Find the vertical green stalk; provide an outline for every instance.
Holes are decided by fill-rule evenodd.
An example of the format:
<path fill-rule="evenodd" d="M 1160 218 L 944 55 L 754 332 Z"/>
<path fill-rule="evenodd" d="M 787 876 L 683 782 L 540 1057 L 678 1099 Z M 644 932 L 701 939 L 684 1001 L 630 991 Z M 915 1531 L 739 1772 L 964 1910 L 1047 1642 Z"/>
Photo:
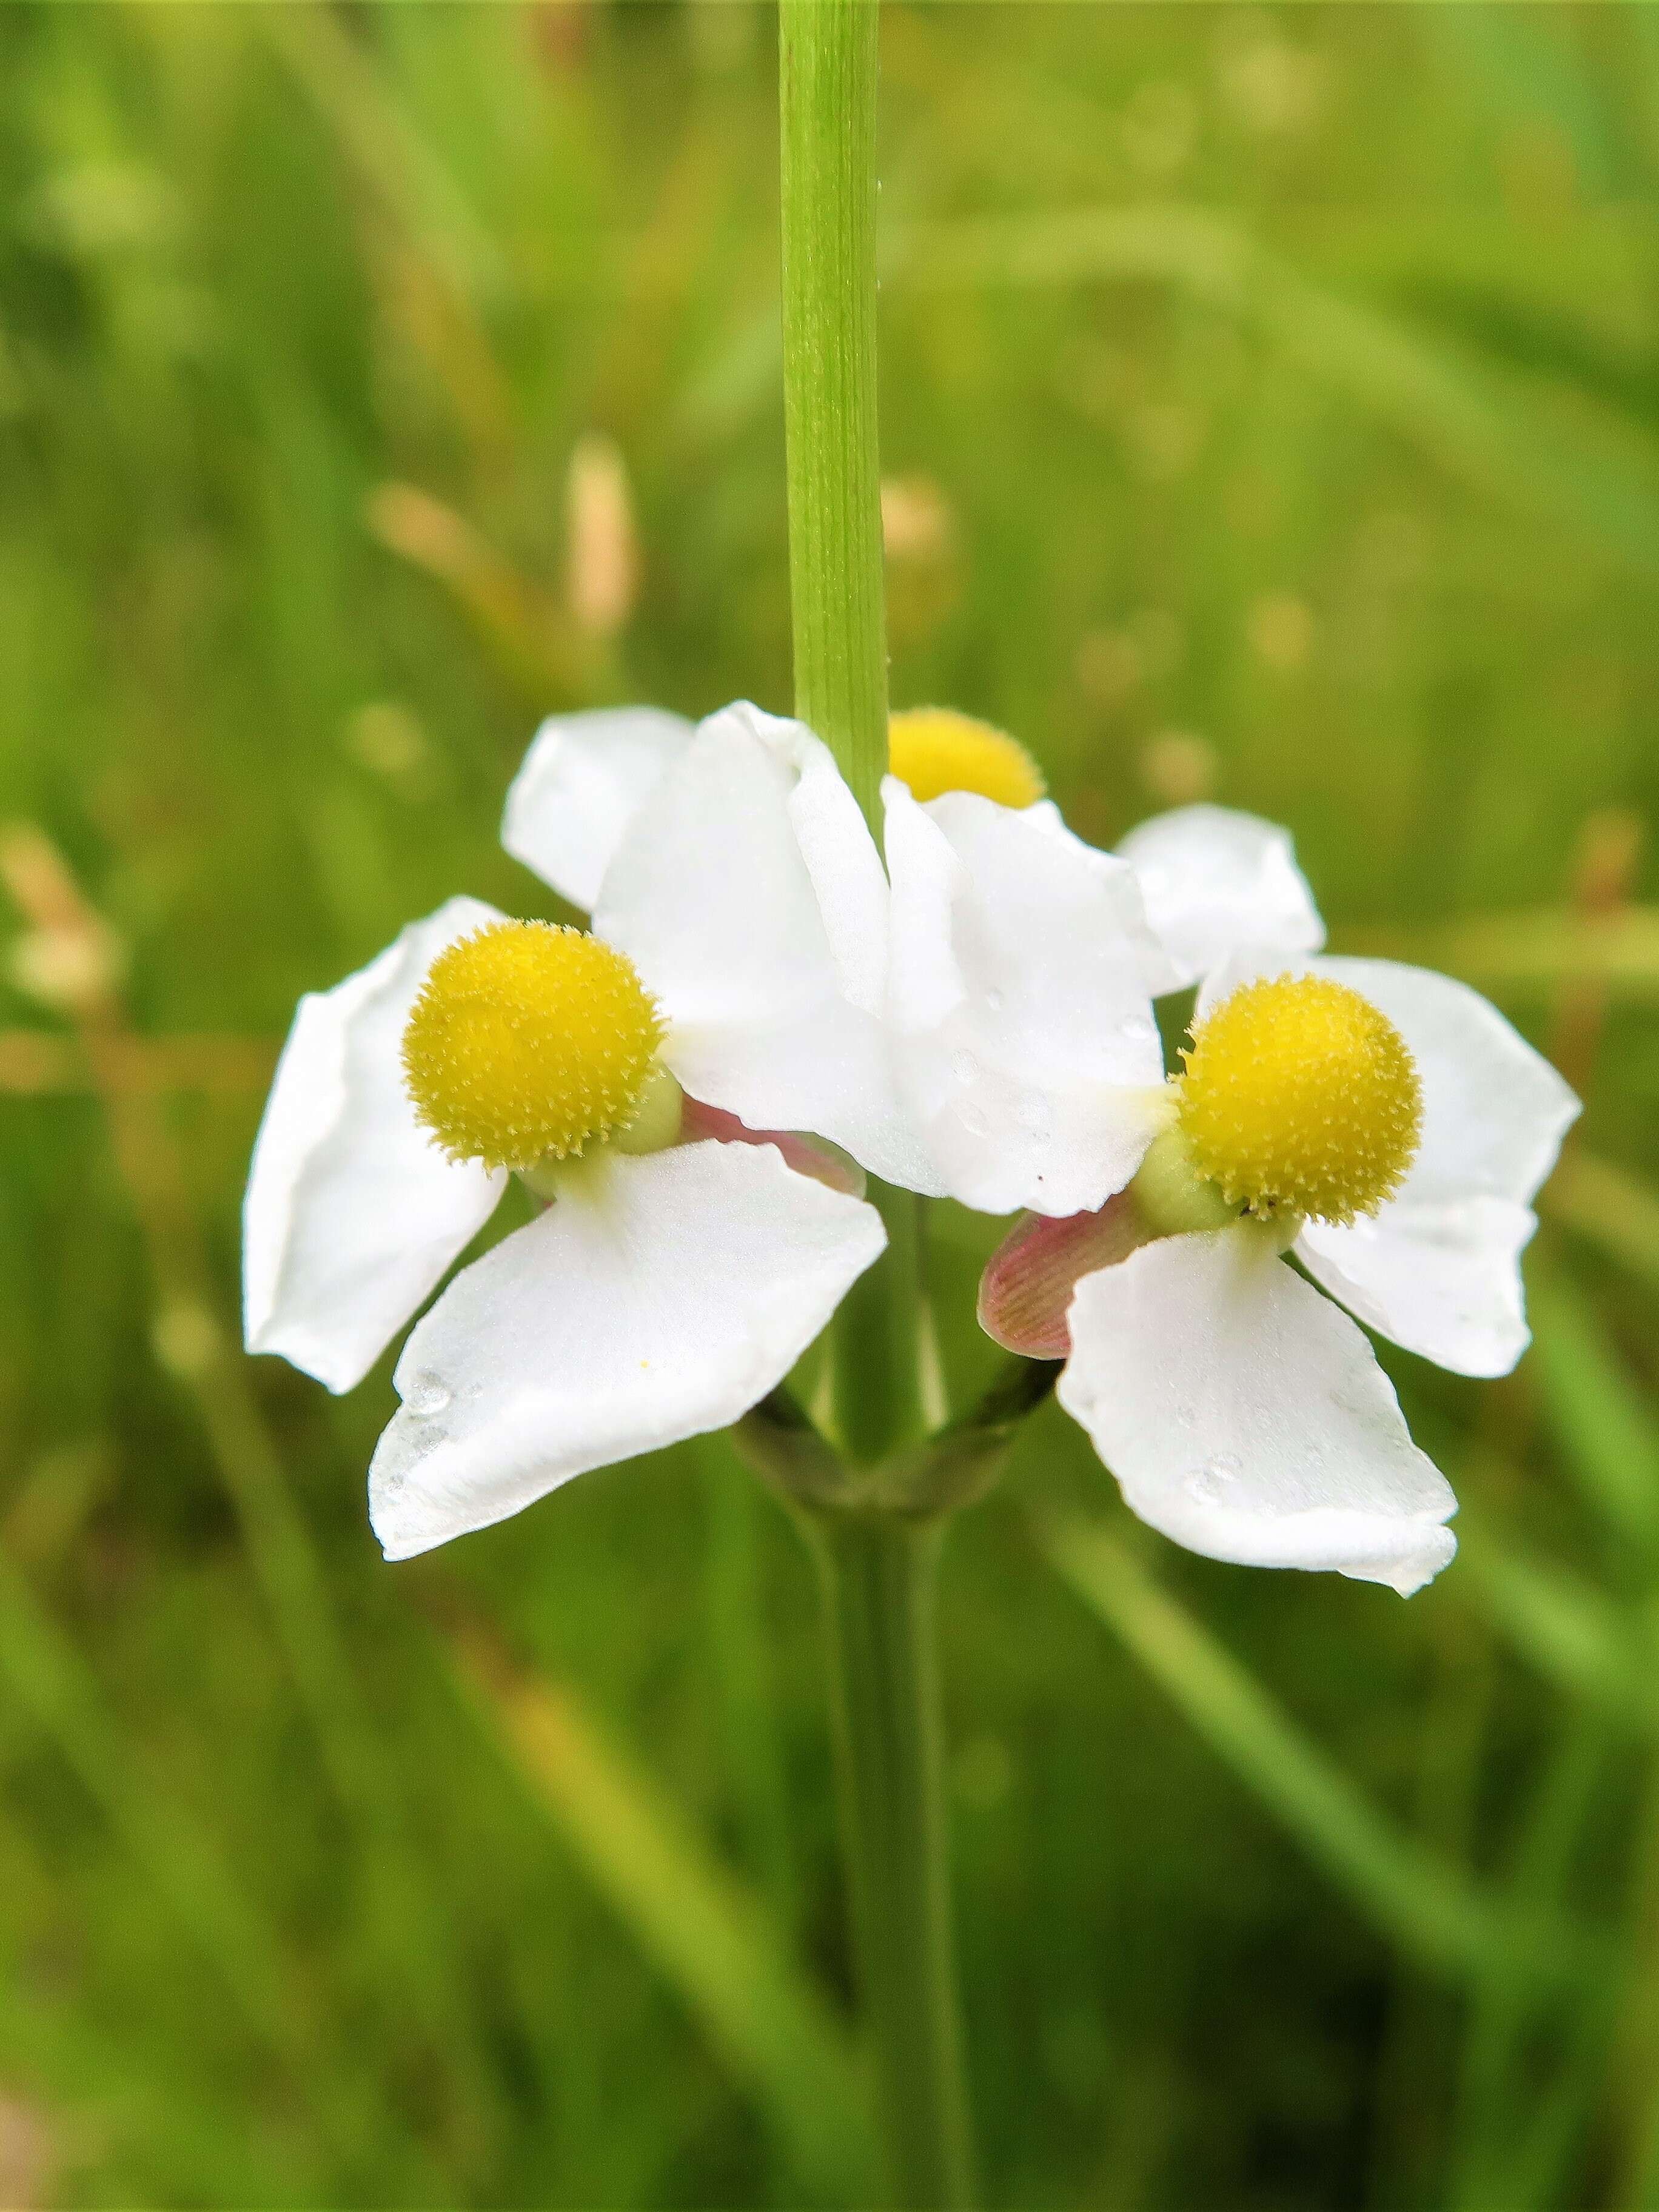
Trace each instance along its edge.
<path fill-rule="evenodd" d="M 820 1522 L 820 1549 L 836 1685 L 836 1721 L 842 1816 L 866 2022 L 895 2203 L 915 2212 L 968 2206 L 973 2200 L 970 2142 L 955 1983 L 933 1615 L 939 1524 L 838 1513 Z"/>
<path fill-rule="evenodd" d="M 830 746 L 879 842 L 881 833 L 879 789 L 888 757 L 888 706 L 877 422 L 875 219 L 878 0 L 780 0 L 780 88 L 783 350 L 796 712 Z"/>
<path fill-rule="evenodd" d="M 889 1238 L 885 1253 L 848 1291 L 836 1317 L 831 1348 L 833 1439 L 849 1461 L 860 1465 L 872 1464 L 918 1437 L 922 1429 L 919 1199 L 872 1179 L 867 1194 L 881 1212 Z"/>
<path fill-rule="evenodd" d="M 878 0 L 780 0 L 783 349 L 796 711 L 829 745 L 878 841 L 889 729 L 877 424 L 875 138 L 879 18 Z M 893 1516 L 827 1510 L 817 1523 L 832 1658 L 843 1826 L 862 1993 L 896 2203 L 908 2208 L 959 2208 L 971 2202 L 969 2136 L 952 1955 L 933 1610 L 939 1528 Z M 889 1231 L 889 1249 L 846 1301 L 834 1342 L 836 1440 L 855 1463 L 880 1462 L 919 1430 L 916 1205 L 908 1194 L 875 1188 Z"/>

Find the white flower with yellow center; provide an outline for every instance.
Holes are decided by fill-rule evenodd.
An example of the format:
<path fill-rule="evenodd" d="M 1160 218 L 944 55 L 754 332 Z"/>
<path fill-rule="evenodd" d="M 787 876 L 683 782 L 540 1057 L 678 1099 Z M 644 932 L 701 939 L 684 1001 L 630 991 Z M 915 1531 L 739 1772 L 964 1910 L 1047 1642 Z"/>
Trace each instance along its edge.
<path fill-rule="evenodd" d="M 245 1212 L 245 1331 L 249 1349 L 279 1352 L 337 1391 L 355 1385 L 493 1212 L 514 1170 L 548 1206 L 458 1276 L 410 1335 L 394 1376 L 403 1406 L 378 1444 L 370 1474 L 371 1518 L 389 1558 L 404 1558 L 515 1512 L 572 1475 L 732 1423 L 783 1377 L 885 1241 L 874 1208 L 786 1162 L 815 1163 L 792 1141 L 717 1143 L 672 1078 L 672 1000 L 654 995 L 625 954 L 573 928 L 510 921 L 476 900 L 459 897 L 406 930 L 371 966 L 301 1004 L 282 1059 L 254 1156 Z"/>
<path fill-rule="evenodd" d="M 1098 1205 L 1128 1179 L 1159 1124 L 1164 1069 L 1150 996 L 1180 980 L 1146 924 L 1133 869 L 1067 831 L 1024 748 L 990 726 L 938 708 L 894 717 L 884 803 L 884 860 L 827 750 L 804 726 L 738 705 L 695 726 L 647 708 L 556 718 L 544 726 L 509 795 L 502 842 L 564 896 L 592 910 L 595 932 L 628 952 L 672 1013 L 675 1073 L 690 1092 L 762 1127 L 808 1128 L 836 1142 L 884 1182 L 995 1212 L 1025 1207 L 1061 1216 Z"/>
<path fill-rule="evenodd" d="M 1529 1206 L 1579 1105 L 1562 1079 L 1486 1000 L 1454 979 L 1390 961 L 1318 957 L 1324 931 L 1281 830 L 1206 806 L 1145 824 L 1121 848 L 1141 874 L 1147 908 L 1183 981 L 1202 976 L 1189 1050 L 1165 1092 L 1165 1121 L 1125 1198 L 1093 1218 L 1018 1231 L 988 1272 L 981 1312 L 993 1333 L 1018 1350 L 1067 1355 L 1058 1397 L 1086 1430 L 1139 1516 L 1190 1549 L 1244 1564 L 1334 1570 L 1411 1592 L 1453 1556 L 1451 1490 L 1408 1435 L 1395 1393 L 1359 1328 L 1331 1299 L 1399 1345 L 1462 1375 L 1497 1376 L 1510 1370 L 1528 1341 L 1518 1256 L 1536 1225 Z"/>

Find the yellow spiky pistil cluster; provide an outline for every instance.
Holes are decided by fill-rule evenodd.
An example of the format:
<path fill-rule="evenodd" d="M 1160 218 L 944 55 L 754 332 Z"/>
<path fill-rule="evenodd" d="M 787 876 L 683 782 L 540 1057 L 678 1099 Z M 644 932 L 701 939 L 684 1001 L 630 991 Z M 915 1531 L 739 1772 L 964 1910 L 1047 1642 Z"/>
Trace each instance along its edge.
<path fill-rule="evenodd" d="M 1011 808 L 1024 809 L 1044 797 L 1047 787 L 1042 774 L 1030 754 L 1017 740 L 991 725 L 947 708 L 925 708 L 896 713 L 890 720 L 890 769 L 908 786 L 917 800 L 924 802 L 952 791 L 973 792 Z"/>
<path fill-rule="evenodd" d="M 1358 992 L 1323 976 L 1285 975 L 1246 984 L 1228 996 L 1195 1030 L 1177 1085 L 1180 1128 L 1196 1168 L 1220 1188 L 1228 1201 L 1259 1215 L 1289 1213 L 1341 1224 L 1372 1212 L 1397 1191 L 1419 1148 L 1422 1115 L 1421 1086 L 1411 1053 L 1393 1024 Z"/>
<path fill-rule="evenodd" d="M 665 1029 L 658 1007 L 627 957 L 605 943 L 572 927 L 538 921 L 493 923 L 450 945 L 432 964 L 404 1030 L 402 1054 L 406 1085 L 418 1116 L 451 1158 L 522 1170 L 580 1152 L 584 1146 L 627 1127 L 653 1078 Z"/>

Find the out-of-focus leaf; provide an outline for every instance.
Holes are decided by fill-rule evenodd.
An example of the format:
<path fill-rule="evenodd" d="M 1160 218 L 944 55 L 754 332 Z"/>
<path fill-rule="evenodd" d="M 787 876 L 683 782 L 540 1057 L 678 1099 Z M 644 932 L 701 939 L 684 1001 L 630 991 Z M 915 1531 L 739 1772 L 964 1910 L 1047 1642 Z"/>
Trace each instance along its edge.
<path fill-rule="evenodd" d="M 1528 1307 L 1534 1334 L 1532 1368 L 1563 1455 L 1590 1502 L 1616 1538 L 1634 1546 L 1638 1564 L 1650 1567 L 1659 1547 L 1659 1420 L 1583 1291 L 1565 1271 L 1535 1265 L 1528 1271 Z"/>
<path fill-rule="evenodd" d="M 1594 2059 L 1605 2043 L 1609 2010 L 1605 1991 L 1586 1990 L 1565 2005 L 1558 1992 L 1541 1993 L 1497 1953 L 1474 1989 L 1466 2017 L 1447 2212 L 1479 2212 L 1499 2203 L 1520 2212 L 1538 2212 L 1559 2201 L 1562 2168 L 1587 2121 L 1597 2084 Z M 1607 1729 L 1569 1725 L 1553 1742 L 1543 1775 L 1525 1808 L 1511 1853 L 1511 1893 L 1542 1910 L 1559 1908 L 1568 1893 L 1577 1856 L 1604 1804 L 1616 1746 Z M 1535 2056 L 1528 2041 L 1542 2027 L 1550 2033 L 1553 2064 L 1547 2094 L 1528 2095 Z M 1516 2127 L 1516 2110 L 1528 2107 L 1527 2125 Z"/>
<path fill-rule="evenodd" d="M 1295 365 L 1345 394 L 1465 483 L 1522 512 L 1550 518 L 1645 578 L 1659 578 L 1659 484 L 1651 454 L 1620 416 L 1544 404 L 1538 393 L 1389 312 L 1310 281 L 1233 222 L 1205 211 L 1176 205 L 1127 210 L 1081 210 L 914 228 L 890 240 L 889 265 L 896 279 L 914 288 L 1064 287 L 1098 282 L 1167 283 L 1263 332 Z"/>
<path fill-rule="evenodd" d="M 125 2044 L 118 2027 L 94 2022 L 9 1972 L 0 1978 L 0 2069 L 7 2081 L 38 2083 L 44 2093 L 48 2179 L 66 2198 L 89 2132 L 134 2153 L 139 2171 L 154 2171 L 155 2147 L 161 2145 L 172 2185 L 202 2203 L 280 2203 L 293 2212 L 337 2204 L 337 2181 L 311 2145 L 298 2144 L 276 2123 L 251 2126 L 173 2075 L 159 2075 Z M 0 2173 L 15 2187 L 16 2160 L 8 2128 L 0 2125 Z"/>
<path fill-rule="evenodd" d="M 365 2141 L 373 2125 L 356 2082 L 343 2071 L 298 1997 L 276 1932 L 238 1884 L 219 1847 L 185 1806 L 132 1763 L 93 1679 L 4 1553 L 0 1552 L 0 1680 L 54 1746 L 202 1958 L 216 1972 L 248 2025 L 308 2094 L 321 2124 L 337 2144 L 349 2151 Z M 425 2172 L 420 2185 L 433 2186 L 434 2177 Z"/>
<path fill-rule="evenodd" d="M 1605 915 L 1585 915 L 1565 908 L 1480 918 L 1413 938 L 1410 957 L 1499 994 L 1553 994 L 1565 982 L 1596 982 L 1622 999 L 1644 1004 L 1659 1003 L 1659 908 L 1628 907 Z"/>
<path fill-rule="evenodd" d="M 384 210 L 408 228 L 464 299 L 487 300 L 508 290 L 507 273 L 497 241 L 471 209 L 452 174 L 402 107 L 388 75 L 344 21 L 326 9 L 254 11 L 250 26 L 264 36 L 310 98 Z"/>
<path fill-rule="evenodd" d="M 1659 1671 L 1651 1639 L 1623 1608 L 1570 1570 L 1521 1548 L 1516 1539 L 1474 1521 L 1466 1508 L 1460 1518 L 1460 1557 L 1465 1573 L 1464 1585 L 1482 1606 L 1495 1627 L 1539 1673 L 1571 1697 L 1583 1698 L 1635 1733 L 1659 1738 Z"/>
<path fill-rule="evenodd" d="M 1053 1517 L 1038 1523 L 1038 1541 L 1054 1566 L 1155 1679 L 1214 1751 L 1359 1910 L 1425 1966 L 1455 1978 L 1485 1970 L 1498 1954 L 1529 1978 L 1547 1983 L 1577 1980 L 1594 1954 L 1583 1936 L 1552 1916 L 1514 1910 L 1474 1890 L 1462 1876 L 1398 1831 L 1283 1712 L 1263 1686 L 1142 1569 L 1118 1540 L 1082 1519 Z"/>
<path fill-rule="evenodd" d="M 386 546 L 444 585 L 503 669 L 526 694 L 540 702 L 583 696 L 568 617 L 523 578 L 471 522 L 443 502 L 413 485 L 394 482 L 380 486 L 368 501 L 367 521 L 371 532 Z"/>
<path fill-rule="evenodd" d="M 479 1640 L 461 1649 L 461 1680 L 483 1727 L 493 1731 L 525 1787 L 653 1965 L 684 1999 L 737 2079 L 761 2106 L 790 2153 L 801 2182 L 828 2200 L 866 2200 L 876 2166 L 860 2065 L 845 2026 L 790 1957 L 759 1903 L 713 1857 L 681 1815 L 603 1733 L 568 1687 L 509 1674 Z"/>
<path fill-rule="evenodd" d="M 1618 152 L 1610 118 L 1575 46 L 1575 19 L 1562 10 L 1476 7 L 1425 9 L 1430 35 L 1511 125 L 1552 131 L 1572 157 L 1575 173 L 1600 196 L 1614 188 Z"/>
<path fill-rule="evenodd" d="M 1561 1163 L 1540 1196 L 1540 1207 L 1548 1218 L 1566 1226 L 1655 1288 L 1659 1288 L 1659 1194 L 1640 1176 L 1577 1146 Z"/>

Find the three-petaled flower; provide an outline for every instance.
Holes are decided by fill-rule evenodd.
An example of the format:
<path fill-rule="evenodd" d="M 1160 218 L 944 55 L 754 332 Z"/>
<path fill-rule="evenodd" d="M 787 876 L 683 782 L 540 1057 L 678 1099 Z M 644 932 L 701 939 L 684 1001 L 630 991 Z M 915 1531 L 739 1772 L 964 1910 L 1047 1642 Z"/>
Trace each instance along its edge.
<path fill-rule="evenodd" d="M 1087 1431 L 1139 1516 L 1194 1551 L 1245 1564 L 1329 1569 L 1411 1592 L 1453 1556 L 1451 1489 L 1410 1437 L 1394 1390 L 1344 1306 L 1380 1334 L 1460 1374 L 1507 1373 L 1528 1343 L 1518 1259 L 1536 1224 L 1529 1206 L 1579 1106 L 1565 1083 L 1486 1000 L 1456 980 L 1393 961 L 1321 957 L 1324 930 L 1283 831 L 1249 817 L 1196 806 L 1147 823 L 1120 848 L 1139 873 L 1149 913 L 1184 981 L 1200 981 L 1185 1066 L 1166 1086 L 1165 1123 L 1126 1194 L 1091 1218 L 1026 1224 L 991 1264 L 981 1297 L 985 1325 L 1014 1349 L 1066 1358 L 1057 1395 Z"/>

